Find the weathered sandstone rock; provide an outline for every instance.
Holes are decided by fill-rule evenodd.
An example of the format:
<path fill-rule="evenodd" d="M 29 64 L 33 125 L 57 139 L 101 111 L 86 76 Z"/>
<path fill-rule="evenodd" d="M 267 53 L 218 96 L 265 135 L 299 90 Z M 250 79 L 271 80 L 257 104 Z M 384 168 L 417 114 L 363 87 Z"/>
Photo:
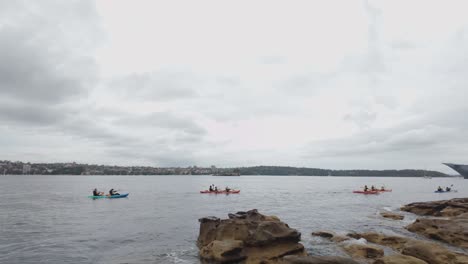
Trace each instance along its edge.
<path fill-rule="evenodd" d="M 430 264 L 468 264 L 468 255 L 454 252 L 444 247 L 434 243 L 425 242 L 403 237 L 393 236 L 387 236 L 376 233 L 365 233 L 361 234 L 353 234 L 354 237 L 364 238 L 369 242 L 389 247 L 405 255 L 411 256 L 425 261 Z"/>
<path fill-rule="evenodd" d="M 399 214 L 388 212 L 381 212 L 380 214 L 382 217 L 391 219 L 396 220 L 403 220 L 404 218 L 404 216 Z"/>
<path fill-rule="evenodd" d="M 402 250 L 402 254 L 412 256 L 425 261 L 430 264 L 468 264 L 468 256 L 459 253 L 453 252 L 439 245 L 432 243 L 430 243 L 414 240 L 407 242 Z"/>
<path fill-rule="evenodd" d="M 450 219 L 434 219 L 422 218 L 418 219 L 413 223 L 407 227 L 408 230 L 425 236 L 432 239 L 441 241 L 457 246 L 464 248 L 468 248 L 468 212 L 457 216 Z"/>
<path fill-rule="evenodd" d="M 356 239 L 364 238 L 365 239 L 369 242 L 389 247 L 397 251 L 398 251 L 402 250 L 404 246 L 410 239 L 405 237 L 395 236 L 387 236 L 379 233 L 375 233 L 369 232 L 370 233 L 354 234 L 350 234 L 348 235 Z"/>
<path fill-rule="evenodd" d="M 418 215 L 429 216 L 455 216 L 463 214 L 468 212 L 468 198 L 457 198 L 455 199 L 438 201 L 426 202 L 421 202 L 413 203 L 403 206 L 401 210 L 410 212 Z"/>
<path fill-rule="evenodd" d="M 357 264 L 359 263 L 349 258 L 338 257 L 332 256 L 287 256 L 282 259 L 281 264 Z"/>
<path fill-rule="evenodd" d="M 345 251 L 353 258 L 357 258 L 374 259 L 379 258 L 384 256 L 384 250 L 380 248 L 375 246 L 364 244 L 366 245 L 360 244 L 349 244 L 345 246 L 344 247 Z"/>
<path fill-rule="evenodd" d="M 410 256 L 409 256 L 397 254 L 395 255 L 386 256 L 384 257 L 376 260 L 373 264 L 428 264 L 427 262 L 417 258 Z"/>
<path fill-rule="evenodd" d="M 339 243 L 351 239 L 348 237 L 336 234 L 336 233 L 328 231 L 318 231 L 312 233 L 312 236 L 317 236 L 330 239 L 331 240 L 334 242 Z"/>
<path fill-rule="evenodd" d="M 207 261 L 213 263 L 230 263 L 236 261 L 242 261 L 247 264 L 262 263 L 275 263 L 282 257 L 288 255 L 305 255 L 304 247 L 299 242 L 301 234 L 296 230 L 291 228 L 276 217 L 262 215 L 256 210 L 251 210 L 247 212 L 239 212 L 235 214 L 229 214 L 229 219 L 221 219 L 213 217 L 209 217 L 200 219 L 200 231 L 197 243 L 200 250 L 200 257 L 203 261 Z"/>

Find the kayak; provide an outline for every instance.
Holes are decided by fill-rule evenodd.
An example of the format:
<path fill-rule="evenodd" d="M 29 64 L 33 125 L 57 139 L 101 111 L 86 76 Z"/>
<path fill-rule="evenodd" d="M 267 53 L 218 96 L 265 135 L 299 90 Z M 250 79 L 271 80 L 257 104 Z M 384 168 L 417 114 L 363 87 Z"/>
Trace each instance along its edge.
<path fill-rule="evenodd" d="M 363 191 L 357 190 L 359 191 L 353 191 L 353 193 L 366 194 L 379 194 L 379 191 Z"/>
<path fill-rule="evenodd" d="M 457 192 L 457 190 L 451 190 L 449 191 L 434 191 L 434 193 L 444 193 L 453 192 Z"/>
<path fill-rule="evenodd" d="M 123 198 L 128 196 L 129 194 L 130 193 L 126 193 L 124 194 L 114 195 L 110 196 L 106 195 L 100 196 L 88 196 L 88 198 L 96 199 L 107 198 L 111 199 L 118 198 Z"/>
<path fill-rule="evenodd" d="M 380 192 L 392 192 L 392 189 L 386 189 L 384 190 L 377 190 Z"/>
<path fill-rule="evenodd" d="M 200 193 L 205 194 L 236 194 L 240 193 L 240 190 L 232 190 L 228 192 L 226 191 L 215 191 L 203 190 L 205 191 L 200 191 Z"/>

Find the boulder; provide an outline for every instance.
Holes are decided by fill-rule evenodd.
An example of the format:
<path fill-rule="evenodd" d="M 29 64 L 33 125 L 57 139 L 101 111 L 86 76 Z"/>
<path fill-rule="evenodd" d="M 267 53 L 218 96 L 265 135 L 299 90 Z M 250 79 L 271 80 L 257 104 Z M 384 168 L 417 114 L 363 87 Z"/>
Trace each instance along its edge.
<path fill-rule="evenodd" d="M 460 253 L 453 252 L 442 246 L 432 243 L 425 242 L 414 240 L 407 242 L 402 251 L 402 254 L 412 256 L 425 261 L 429 264 L 464 264 L 468 263 L 468 256 Z"/>
<path fill-rule="evenodd" d="M 317 236 L 330 239 L 331 240 L 336 243 L 339 243 L 351 239 L 348 237 L 344 236 L 335 234 L 334 232 L 326 231 L 318 231 L 312 233 L 312 236 Z"/>
<path fill-rule="evenodd" d="M 413 223 L 406 228 L 410 231 L 417 233 L 429 238 L 436 240 L 441 241 L 457 246 L 468 249 L 468 212 L 457 216 L 450 219 L 436 219 L 422 218 L 418 219 Z"/>
<path fill-rule="evenodd" d="M 375 246 L 362 244 L 349 244 L 345 246 L 344 245 L 344 250 L 353 258 L 376 259 L 384 256 L 384 250 L 380 248 Z"/>
<path fill-rule="evenodd" d="M 427 262 L 417 258 L 410 256 L 409 256 L 397 254 L 395 255 L 391 255 L 380 258 L 373 262 L 373 264 L 428 264 Z"/>
<path fill-rule="evenodd" d="M 455 199 L 438 201 L 426 202 L 421 202 L 413 203 L 403 206 L 401 210 L 413 213 L 418 215 L 429 216 L 455 216 L 463 214 L 468 212 L 468 198 L 457 198 Z"/>
<path fill-rule="evenodd" d="M 396 220 L 403 220 L 404 218 L 404 216 L 399 214 L 388 212 L 381 212 L 380 214 L 382 217 L 391 219 Z"/>
<path fill-rule="evenodd" d="M 312 236 L 317 236 L 327 238 L 331 238 L 336 235 L 335 234 L 334 232 L 326 231 L 316 231 L 318 232 L 314 232 L 313 231 Z"/>
<path fill-rule="evenodd" d="M 354 237 L 364 238 L 368 241 L 380 245 L 387 246 L 404 255 L 411 256 L 422 260 L 430 264 L 468 264 L 468 256 L 460 253 L 454 252 L 440 245 L 434 243 L 424 242 L 408 238 L 395 236 L 387 236 L 376 233 L 364 233 L 362 234 L 353 234 Z"/>
<path fill-rule="evenodd" d="M 243 251 L 243 242 L 239 240 L 228 240 L 224 241 L 214 240 L 206 246 L 200 250 L 200 256 L 201 258 L 210 262 L 223 263 L 238 262 L 244 260 L 246 257 Z"/>
<path fill-rule="evenodd" d="M 259 263 L 272 263 L 287 255 L 305 255 L 305 251 L 303 245 L 299 243 L 301 235 L 297 230 L 291 228 L 274 216 L 267 216 L 260 214 L 256 209 L 245 212 L 238 212 L 234 214 L 229 214 L 229 219 L 221 219 L 214 217 L 199 218 L 200 228 L 197 244 L 200 250 L 199 255 L 202 260 L 212 263 L 229 263 L 237 261 L 243 261 L 250 264 Z"/>
<path fill-rule="evenodd" d="M 285 256 L 280 263 L 283 264 L 359 264 L 359 263 L 349 258 L 338 257 L 334 256 Z"/>
<path fill-rule="evenodd" d="M 365 233 L 359 234 L 355 233 L 353 234 L 348 234 L 351 236 L 356 239 L 364 238 L 365 239 L 369 242 L 380 245 L 389 247 L 399 252 L 410 239 L 405 237 L 395 236 L 387 236 L 382 234 L 370 232 L 369 233 Z"/>

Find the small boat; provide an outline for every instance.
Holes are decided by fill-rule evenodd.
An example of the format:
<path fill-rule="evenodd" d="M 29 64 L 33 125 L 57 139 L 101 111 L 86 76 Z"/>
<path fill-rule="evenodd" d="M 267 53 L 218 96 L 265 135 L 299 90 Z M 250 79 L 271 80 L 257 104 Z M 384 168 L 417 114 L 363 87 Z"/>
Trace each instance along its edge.
<path fill-rule="evenodd" d="M 94 196 L 88 196 L 88 198 L 97 199 L 107 198 L 111 199 L 120 198 L 124 198 L 128 196 L 129 194 L 130 193 L 126 193 L 124 194 L 115 195 L 109 196 L 111 195 Z"/>
<path fill-rule="evenodd" d="M 367 191 L 355 190 L 357 191 L 353 191 L 353 193 L 366 194 L 378 194 L 381 192 L 377 191 Z"/>
<path fill-rule="evenodd" d="M 224 190 L 217 191 L 213 191 L 205 190 L 204 191 L 200 191 L 201 194 L 239 194 L 240 192 L 240 190 L 231 190 L 228 192 Z"/>

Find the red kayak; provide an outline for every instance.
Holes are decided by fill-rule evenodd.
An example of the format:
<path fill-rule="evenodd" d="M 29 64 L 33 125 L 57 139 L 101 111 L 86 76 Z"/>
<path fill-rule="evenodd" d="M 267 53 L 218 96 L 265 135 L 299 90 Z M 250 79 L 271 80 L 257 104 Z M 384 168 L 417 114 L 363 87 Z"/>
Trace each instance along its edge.
<path fill-rule="evenodd" d="M 215 191 L 203 190 L 205 191 L 200 191 L 200 193 L 205 194 L 239 194 L 240 192 L 240 190 L 231 190 L 228 192 L 224 190 L 220 191 Z"/>
<path fill-rule="evenodd" d="M 353 191 L 353 193 L 366 194 L 379 194 L 379 191 L 363 191 L 357 190 L 359 191 Z"/>
<path fill-rule="evenodd" d="M 384 190 L 377 190 L 380 192 L 392 192 L 392 189 L 386 189 Z"/>

